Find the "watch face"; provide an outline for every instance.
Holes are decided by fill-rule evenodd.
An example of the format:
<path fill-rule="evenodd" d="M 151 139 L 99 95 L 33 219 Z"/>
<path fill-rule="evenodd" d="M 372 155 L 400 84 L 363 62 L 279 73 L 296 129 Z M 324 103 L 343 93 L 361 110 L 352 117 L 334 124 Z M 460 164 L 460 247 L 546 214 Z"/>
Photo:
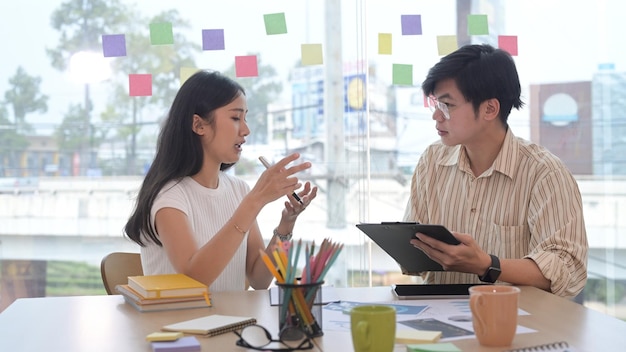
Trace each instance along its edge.
<path fill-rule="evenodd" d="M 485 274 L 478 278 L 483 282 L 492 283 L 496 282 L 499 276 L 500 276 L 501 270 L 498 268 L 493 267 L 489 267 Z"/>
<path fill-rule="evenodd" d="M 491 267 L 492 268 L 489 268 L 486 279 L 488 279 L 486 281 L 493 283 L 497 280 L 500 275 L 501 271 L 499 268 L 495 268 Z"/>

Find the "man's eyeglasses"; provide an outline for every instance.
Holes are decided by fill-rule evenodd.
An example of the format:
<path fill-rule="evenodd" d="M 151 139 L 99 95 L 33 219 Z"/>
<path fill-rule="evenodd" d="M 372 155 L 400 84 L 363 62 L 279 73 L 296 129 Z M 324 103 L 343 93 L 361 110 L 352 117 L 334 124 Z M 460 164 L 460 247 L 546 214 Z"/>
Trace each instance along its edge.
<path fill-rule="evenodd" d="M 313 344 L 311 338 L 304 332 L 295 327 L 287 328 L 298 330 L 293 332 L 287 331 L 281 331 L 279 339 L 273 339 L 271 333 L 262 326 L 256 324 L 247 326 L 240 331 L 242 332 L 234 331 L 234 332 L 239 338 L 235 345 L 250 349 L 268 351 L 289 351 L 308 350 L 313 348 Z M 282 337 L 288 335 L 293 336 L 295 332 L 304 338 L 296 341 L 285 339 Z"/>
<path fill-rule="evenodd" d="M 435 97 L 431 95 L 427 97 L 428 103 L 428 105 L 430 109 L 433 114 L 437 109 L 440 110 L 443 114 L 445 119 L 448 120 L 450 119 L 449 111 L 447 106 L 446 104 L 441 102 Z"/>

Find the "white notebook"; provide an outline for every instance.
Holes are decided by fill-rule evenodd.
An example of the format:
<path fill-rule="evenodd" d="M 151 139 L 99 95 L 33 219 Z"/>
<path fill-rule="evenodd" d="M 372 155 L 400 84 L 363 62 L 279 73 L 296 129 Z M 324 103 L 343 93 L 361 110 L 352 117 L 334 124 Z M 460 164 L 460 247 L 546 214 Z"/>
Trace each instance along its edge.
<path fill-rule="evenodd" d="M 173 331 L 206 336 L 213 336 L 240 329 L 246 326 L 251 325 L 256 323 L 256 319 L 251 317 L 233 316 L 216 314 L 163 326 L 161 330 L 168 331 Z"/>
<path fill-rule="evenodd" d="M 543 351 L 550 352 L 577 352 L 574 348 L 569 346 L 567 342 L 563 341 L 556 342 L 540 345 L 517 348 L 505 351 L 503 352 L 539 352 Z"/>

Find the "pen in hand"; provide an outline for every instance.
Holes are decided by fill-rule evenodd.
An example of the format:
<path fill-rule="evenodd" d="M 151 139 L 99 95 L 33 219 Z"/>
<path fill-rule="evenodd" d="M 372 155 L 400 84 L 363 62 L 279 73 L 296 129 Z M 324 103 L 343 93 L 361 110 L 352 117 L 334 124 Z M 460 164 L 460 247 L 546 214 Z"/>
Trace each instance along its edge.
<path fill-rule="evenodd" d="M 271 165 L 263 156 L 262 156 L 260 156 L 259 159 L 266 169 L 272 166 Z M 301 199 L 297 194 L 295 191 L 292 194 L 292 195 L 300 204 L 304 204 L 303 203 Z"/>

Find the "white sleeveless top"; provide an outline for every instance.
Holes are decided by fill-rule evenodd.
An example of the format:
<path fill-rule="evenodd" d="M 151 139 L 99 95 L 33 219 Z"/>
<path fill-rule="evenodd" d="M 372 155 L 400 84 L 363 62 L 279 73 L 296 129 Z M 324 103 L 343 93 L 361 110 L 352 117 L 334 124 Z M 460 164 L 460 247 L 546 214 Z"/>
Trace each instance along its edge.
<path fill-rule="evenodd" d="M 159 209 L 168 207 L 177 209 L 186 214 L 195 239 L 199 248 L 206 243 L 225 225 L 250 189 L 244 181 L 220 171 L 218 188 L 214 189 L 204 187 L 190 177 L 185 177 L 178 183 L 172 181 L 165 185 L 155 200 L 151 210 L 151 222 L 154 227 L 155 215 Z M 247 247 L 247 234 L 232 259 L 210 287 L 210 292 L 241 290 L 245 290 L 245 270 Z M 163 248 L 149 241 L 146 246 L 141 248 L 141 257 L 144 275 L 167 274 L 176 272 Z"/>

